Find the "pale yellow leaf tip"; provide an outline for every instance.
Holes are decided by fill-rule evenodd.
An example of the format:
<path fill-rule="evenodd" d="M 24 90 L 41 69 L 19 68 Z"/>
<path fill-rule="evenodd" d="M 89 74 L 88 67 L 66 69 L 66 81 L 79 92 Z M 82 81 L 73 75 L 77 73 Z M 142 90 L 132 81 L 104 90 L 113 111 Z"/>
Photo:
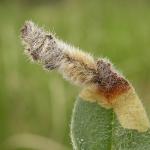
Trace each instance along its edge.
<path fill-rule="evenodd" d="M 132 87 L 129 91 L 119 96 L 116 101 L 113 105 L 113 108 L 116 114 L 121 125 L 125 128 L 130 129 L 134 129 L 140 131 L 138 132 L 143 132 L 147 131 L 150 127 L 150 123 L 147 115 L 144 108 L 142 103 L 136 93 Z"/>
<path fill-rule="evenodd" d="M 116 114 L 118 120 L 122 127 L 129 129 L 133 129 L 138 131 L 141 132 L 146 132 L 150 127 L 150 122 L 147 115 L 142 103 L 137 95 L 135 91 L 132 87 L 127 91 L 121 94 L 116 96 L 112 101 L 111 103 L 108 102 L 105 97 L 97 93 L 94 87 L 95 86 L 91 87 L 90 86 L 83 89 L 80 94 L 80 97 L 85 100 L 92 102 L 96 102 L 107 109 L 112 108 Z"/>

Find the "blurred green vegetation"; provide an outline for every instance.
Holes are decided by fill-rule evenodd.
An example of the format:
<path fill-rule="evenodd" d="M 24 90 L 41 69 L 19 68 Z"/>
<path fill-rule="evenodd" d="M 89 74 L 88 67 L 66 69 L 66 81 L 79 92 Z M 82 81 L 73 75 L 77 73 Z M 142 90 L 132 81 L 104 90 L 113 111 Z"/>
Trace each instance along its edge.
<path fill-rule="evenodd" d="M 32 20 L 40 25 L 42 25 L 48 30 L 56 33 L 62 39 L 88 52 L 90 52 L 97 57 L 99 56 L 108 57 L 134 85 L 145 106 L 148 113 L 150 114 L 150 100 L 150 41 L 150 2 L 145 0 L 117 0 L 113 1 L 95 0 L 90 1 L 82 0 L 54 0 L 50 1 L 46 0 L 42 1 L 18 0 L 1 0 L 0 3 L 0 85 L 0 149 L 29 149 L 50 150 L 71 149 L 71 142 L 69 133 L 70 121 L 73 103 L 80 89 L 69 84 L 63 80 L 61 76 L 54 72 L 49 73 L 42 70 L 40 66 L 31 64 L 23 54 L 23 48 L 19 36 L 19 31 L 25 20 Z M 44 140 L 47 145 L 42 143 Z M 41 148 L 43 144 L 45 147 Z"/>

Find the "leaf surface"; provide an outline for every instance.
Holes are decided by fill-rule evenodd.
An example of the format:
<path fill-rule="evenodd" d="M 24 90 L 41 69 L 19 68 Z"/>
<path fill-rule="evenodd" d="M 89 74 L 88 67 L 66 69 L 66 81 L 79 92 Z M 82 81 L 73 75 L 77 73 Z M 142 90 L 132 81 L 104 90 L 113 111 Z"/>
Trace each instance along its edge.
<path fill-rule="evenodd" d="M 106 109 L 102 107 L 96 103 L 92 103 L 81 99 L 82 98 L 78 98 L 75 104 L 75 105 L 72 118 L 71 127 L 71 134 L 73 146 L 74 150 L 150 150 L 150 130 L 142 133 L 135 130 L 131 130 L 123 128 L 119 123 L 117 119 L 115 114 L 112 109 Z"/>

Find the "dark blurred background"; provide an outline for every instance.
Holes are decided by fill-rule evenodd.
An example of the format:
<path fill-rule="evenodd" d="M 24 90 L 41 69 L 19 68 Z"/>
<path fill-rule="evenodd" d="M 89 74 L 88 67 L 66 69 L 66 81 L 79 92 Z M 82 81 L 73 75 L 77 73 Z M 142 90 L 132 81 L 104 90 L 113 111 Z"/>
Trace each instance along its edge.
<path fill-rule="evenodd" d="M 71 85 L 67 82 L 56 72 L 46 72 L 38 65 L 31 64 L 27 58 L 23 55 L 23 47 L 19 35 L 20 29 L 26 20 L 31 20 L 46 28 L 48 30 L 56 33 L 62 39 L 96 56 L 105 57 L 109 58 L 122 73 L 131 81 L 143 102 L 150 117 L 150 114 L 150 41 L 150 1 L 142 0 L 83 0 L 1 0 L 0 3 L 0 85 L 0 150 L 10 149 L 19 150 L 72 150 L 69 129 L 73 104 L 80 90 L 80 89 Z"/>

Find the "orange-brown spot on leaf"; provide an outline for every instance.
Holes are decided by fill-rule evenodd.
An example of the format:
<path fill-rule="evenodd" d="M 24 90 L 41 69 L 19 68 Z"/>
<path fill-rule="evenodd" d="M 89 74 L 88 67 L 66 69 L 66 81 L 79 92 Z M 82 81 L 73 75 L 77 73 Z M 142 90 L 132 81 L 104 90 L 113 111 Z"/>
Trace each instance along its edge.
<path fill-rule="evenodd" d="M 94 78 L 93 77 L 93 81 L 96 86 L 96 93 L 100 95 L 105 98 L 108 103 L 113 103 L 114 99 L 118 96 L 126 92 L 131 88 L 129 82 L 120 75 L 119 75 L 108 61 L 104 59 L 102 59 L 97 61 L 97 72 Z"/>
<path fill-rule="evenodd" d="M 97 85 L 96 93 L 100 95 L 105 98 L 106 101 L 111 104 L 113 103 L 116 97 L 126 92 L 131 88 L 128 82 L 124 79 L 119 77 L 116 82 L 115 84 L 114 84 L 109 88 L 104 87 L 100 85 Z"/>

